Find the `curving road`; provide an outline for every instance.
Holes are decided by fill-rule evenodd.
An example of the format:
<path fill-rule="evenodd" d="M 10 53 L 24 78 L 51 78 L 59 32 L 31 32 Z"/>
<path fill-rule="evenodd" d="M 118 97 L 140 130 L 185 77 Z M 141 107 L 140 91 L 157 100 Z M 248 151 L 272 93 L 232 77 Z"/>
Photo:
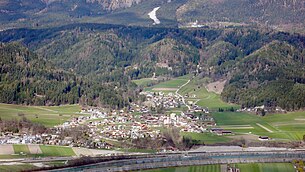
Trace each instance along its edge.
<path fill-rule="evenodd" d="M 188 104 L 186 104 L 184 96 L 183 96 L 177 92 L 181 91 L 179 90 L 188 84 L 191 80 L 188 80 L 185 84 L 181 85 L 179 89 L 176 90 L 175 94 L 182 98 L 182 101 L 184 105 L 188 107 L 189 111 L 191 108 Z"/>

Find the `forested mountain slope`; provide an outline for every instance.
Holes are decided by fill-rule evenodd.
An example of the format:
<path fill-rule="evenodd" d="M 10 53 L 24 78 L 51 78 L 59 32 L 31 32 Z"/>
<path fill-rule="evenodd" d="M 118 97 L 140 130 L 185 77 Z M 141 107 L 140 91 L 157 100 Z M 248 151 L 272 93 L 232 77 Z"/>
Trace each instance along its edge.
<path fill-rule="evenodd" d="M 40 59 L 34 54 L 24 47 L 16 43 L 0 44 L 1 68 L 1 90 L 0 101 L 7 103 L 30 104 L 50 104 L 60 98 L 59 103 L 67 103 L 65 102 L 77 103 L 78 101 L 76 97 L 78 92 L 80 91 L 75 82 L 77 78 L 73 75 L 58 69 L 54 68 L 44 60 Z"/>
<path fill-rule="evenodd" d="M 285 106 L 282 102 L 288 101 L 295 94 L 302 95 L 304 82 L 304 60 L 305 36 L 269 30 L 242 28 L 212 29 L 184 29 L 162 28 L 128 27 L 120 25 L 90 24 L 76 24 L 45 29 L 14 29 L 0 32 L 0 42 L 6 42 L 19 41 L 34 52 L 40 57 L 54 64 L 56 68 L 67 71 L 87 82 L 116 90 L 115 99 L 108 99 L 106 95 L 101 95 L 93 89 L 89 89 L 90 99 L 84 102 L 91 104 L 112 104 L 107 100 L 120 100 L 119 108 L 136 99 L 135 87 L 130 80 L 148 77 L 152 77 L 155 72 L 157 76 L 177 77 L 189 73 L 200 73 L 215 80 L 230 79 L 222 95 L 224 100 L 238 103 L 248 106 L 255 106 L 264 104 L 272 106 L 279 105 L 287 109 L 296 109 L 304 107 L 303 103 L 298 104 L 294 101 L 290 101 L 293 105 Z M 285 92 L 268 92 L 275 87 L 279 90 L 283 87 L 279 83 L 290 84 Z M 251 95 L 255 92 L 260 93 L 258 99 Z M 79 100 L 83 102 L 85 97 L 82 93 Z M 83 88 L 85 94 L 87 86 Z"/>
<path fill-rule="evenodd" d="M 223 99 L 229 102 L 239 103 L 247 107 L 253 107 L 259 105 L 264 105 L 268 107 L 274 107 L 279 106 L 285 109 L 294 110 L 305 107 L 305 52 L 296 48 L 293 46 L 285 42 L 274 41 L 261 48 L 238 62 L 234 71 L 232 71 L 232 76 L 222 95 Z"/>
<path fill-rule="evenodd" d="M 228 25 L 234 25 L 239 24 L 262 25 L 274 27 L 284 29 L 294 29 L 297 27 L 304 29 L 305 15 L 305 0 L 189 0 L 177 10 L 177 17 L 179 22 L 184 23 L 193 22 L 197 20 L 200 24 Z"/>
<path fill-rule="evenodd" d="M 54 65 L 40 58 L 26 48 L 17 43 L 11 43 L 5 44 L 1 43 L 0 46 L 0 99 L 0 103 L 10 103 L 30 105 L 50 105 L 73 104 L 80 103 L 86 105 L 97 105 L 110 106 L 114 108 L 121 108 L 127 105 L 132 98 L 134 98 L 133 93 L 129 96 L 120 89 L 113 90 L 115 85 L 120 82 L 124 84 L 126 88 L 130 84 L 122 77 L 111 82 L 109 80 L 106 85 L 98 81 L 98 77 L 91 78 L 90 76 L 78 76 L 70 72 L 54 67 Z M 122 87 L 126 91 L 128 89 Z"/>

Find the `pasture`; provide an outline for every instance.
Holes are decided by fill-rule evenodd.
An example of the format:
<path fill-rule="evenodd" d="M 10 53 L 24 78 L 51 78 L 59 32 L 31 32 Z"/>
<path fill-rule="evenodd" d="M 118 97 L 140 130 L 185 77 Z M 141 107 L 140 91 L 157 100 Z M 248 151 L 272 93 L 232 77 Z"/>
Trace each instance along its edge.
<path fill-rule="evenodd" d="M 215 134 L 209 133 L 196 133 L 184 132 L 183 131 L 182 136 L 186 136 L 192 138 L 190 139 L 195 140 L 199 142 L 199 144 L 208 144 L 223 143 L 231 141 L 231 139 L 227 137 L 219 136 Z"/>
<path fill-rule="evenodd" d="M 29 164 L 20 164 L 22 165 L 16 164 L 18 165 L 0 165 L 0 171 L 3 172 L 13 172 L 24 171 L 29 170 L 29 171 L 34 169 L 37 168 L 33 165 Z"/>
<path fill-rule="evenodd" d="M 70 147 L 58 146 L 54 146 L 40 145 L 40 148 L 42 152 L 43 157 L 44 156 L 51 156 L 55 157 L 56 155 L 56 157 L 60 156 L 63 157 L 70 156 L 74 156 L 76 155 L 72 148 Z"/>
<path fill-rule="evenodd" d="M 51 156 L 54 157 L 58 157 L 75 156 L 76 155 L 74 151 L 71 147 L 57 146 L 37 145 L 0 145 L 0 159 L 7 159 L 20 158 L 39 157 L 47 157 Z"/>
<path fill-rule="evenodd" d="M 172 167 L 160 169 L 144 170 L 140 170 L 143 172 L 221 172 L 220 165 L 205 165 L 201 166 L 195 166 L 179 167 Z"/>
<path fill-rule="evenodd" d="M 191 80 L 191 82 L 181 89 L 179 92 L 182 95 L 188 95 L 188 98 L 185 99 L 188 101 L 198 102 L 196 104 L 202 107 L 206 107 L 210 109 L 211 110 L 218 110 L 218 108 L 231 108 L 231 107 L 235 108 L 239 108 L 239 106 L 234 104 L 230 104 L 222 101 L 219 94 L 217 94 L 213 92 L 208 92 L 206 88 L 205 87 L 210 80 L 209 78 L 203 78 L 195 77 L 195 78 Z"/>
<path fill-rule="evenodd" d="M 254 163 L 250 164 L 236 164 L 236 168 L 237 166 L 239 168 L 241 172 L 276 172 L 295 172 L 295 169 L 294 169 L 292 164 L 288 163 Z"/>
<path fill-rule="evenodd" d="M 38 123 L 45 125 L 47 127 L 52 127 L 56 125 L 61 124 L 74 116 L 78 116 L 81 114 L 77 114 L 80 112 L 81 108 L 79 105 L 74 105 L 52 106 L 26 106 L 18 105 L 4 104 L 0 104 L 0 115 L 1 119 L 18 119 L 22 117 L 23 116 L 32 121 Z"/>
<path fill-rule="evenodd" d="M 209 78 L 204 78 L 194 77 L 188 84 L 179 90 L 179 94 L 183 95 L 184 96 L 188 95 L 188 97 L 186 97 L 186 102 L 190 101 L 194 102 L 198 102 L 196 104 L 202 107 L 206 107 L 210 109 L 211 110 L 218 110 L 218 108 L 239 108 L 239 106 L 234 104 L 230 104 L 222 101 L 219 94 L 217 94 L 213 92 L 208 92 L 205 86 L 210 80 Z M 177 90 L 191 78 L 191 75 L 186 75 L 180 77 L 174 78 L 168 81 L 162 82 L 154 86 L 145 88 L 145 92 L 146 91 L 158 92 L 161 91 L 165 93 L 174 92 Z M 141 84 L 141 83 L 147 81 L 147 77 L 146 79 L 138 80 L 137 82 Z"/>
<path fill-rule="evenodd" d="M 174 92 L 178 89 L 179 89 L 181 85 L 185 84 L 190 78 L 190 75 L 187 75 L 179 77 L 163 82 L 162 82 L 151 87 L 149 87 L 145 88 L 145 91 L 149 91 L 156 92 L 162 91 L 167 93 L 168 92 Z"/>
<path fill-rule="evenodd" d="M 188 84 L 179 90 L 179 94 L 186 97 L 186 103 L 191 102 L 195 103 L 200 106 L 205 108 L 207 107 L 211 112 L 219 128 L 220 127 L 232 131 L 238 135 L 247 135 L 247 137 L 250 133 L 252 138 L 256 136 L 268 136 L 274 140 L 281 141 L 293 141 L 302 140 L 305 133 L 305 112 L 295 112 L 284 114 L 279 114 L 267 115 L 264 117 L 246 113 L 230 112 L 217 112 L 219 108 L 226 109 L 232 108 L 237 109 L 240 107 L 239 105 L 231 104 L 222 101 L 219 94 L 212 92 L 208 92 L 205 86 L 212 81 L 208 78 L 204 78 L 194 77 Z M 180 77 L 164 82 L 160 83 L 151 87 L 146 88 L 146 91 L 162 91 L 166 93 L 170 92 L 174 92 L 190 79 L 191 75 L 188 75 Z M 224 136 L 204 135 L 195 135 L 190 136 L 194 139 L 204 141 L 209 144 L 215 143 L 219 141 L 223 142 L 231 140 Z M 177 110 L 182 110 L 184 106 Z M 226 138 L 222 140 L 221 138 Z"/>
<path fill-rule="evenodd" d="M 30 151 L 27 145 L 13 145 L 13 147 L 15 154 L 30 154 Z"/>
<path fill-rule="evenodd" d="M 258 116 L 253 114 L 233 112 L 216 112 L 212 114 L 218 126 L 219 127 L 230 130 L 238 134 L 254 134 L 260 136 L 268 136 L 275 140 L 282 141 L 293 141 L 302 140 L 305 133 L 305 120 L 299 120 L 305 118 L 305 112 L 295 112 L 284 114 L 277 114 L 267 115 L 263 117 Z"/>
<path fill-rule="evenodd" d="M 133 81 L 136 85 L 145 87 L 149 86 L 149 85 L 154 83 L 158 81 L 151 79 L 153 78 L 141 78 L 143 79 L 133 80 Z"/>

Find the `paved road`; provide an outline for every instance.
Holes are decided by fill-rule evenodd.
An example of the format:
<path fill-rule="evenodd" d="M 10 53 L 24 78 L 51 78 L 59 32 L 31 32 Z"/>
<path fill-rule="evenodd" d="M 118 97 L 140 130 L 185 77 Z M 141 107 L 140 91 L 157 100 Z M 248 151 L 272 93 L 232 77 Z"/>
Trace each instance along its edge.
<path fill-rule="evenodd" d="M 185 84 L 181 85 L 179 89 L 176 90 L 175 94 L 182 98 L 183 105 L 184 103 L 186 107 L 187 106 L 190 111 L 191 107 L 187 104 L 186 104 L 184 96 L 183 96 L 177 92 L 181 91 L 179 90 L 182 88 L 187 85 L 190 81 L 189 79 Z"/>
<path fill-rule="evenodd" d="M 203 165 L 211 164 L 246 163 L 252 163 L 281 162 L 290 162 L 296 159 L 300 159 L 305 160 L 305 151 L 269 151 L 267 152 L 226 152 L 210 153 L 202 152 L 171 154 L 161 154 L 151 155 L 146 157 L 136 156 L 138 157 L 127 158 L 119 160 L 115 160 L 93 164 L 85 166 L 74 167 L 54 170 L 54 171 L 59 172 L 84 171 L 96 172 L 101 171 L 109 171 L 113 172 L 122 171 L 134 171 L 148 169 L 170 167 L 184 166 Z"/>

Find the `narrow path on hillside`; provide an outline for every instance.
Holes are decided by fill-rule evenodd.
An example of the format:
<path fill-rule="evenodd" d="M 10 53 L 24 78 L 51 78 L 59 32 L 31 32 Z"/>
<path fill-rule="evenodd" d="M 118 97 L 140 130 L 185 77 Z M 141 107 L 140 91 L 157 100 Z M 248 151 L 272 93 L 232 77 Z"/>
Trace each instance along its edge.
<path fill-rule="evenodd" d="M 35 106 L 33 106 L 34 108 L 47 111 L 51 112 L 58 113 L 58 111 L 53 110 L 41 107 Z"/>
<path fill-rule="evenodd" d="M 185 99 L 182 95 L 178 93 L 180 90 L 182 88 L 187 85 L 190 81 L 189 79 L 185 84 L 181 85 L 179 89 L 176 90 L 175 94 L 182 98 L 182 101 L 184 105 L 188 107 L 189 111 L 191 108 L 191 107 L 185 103 Z"/>

